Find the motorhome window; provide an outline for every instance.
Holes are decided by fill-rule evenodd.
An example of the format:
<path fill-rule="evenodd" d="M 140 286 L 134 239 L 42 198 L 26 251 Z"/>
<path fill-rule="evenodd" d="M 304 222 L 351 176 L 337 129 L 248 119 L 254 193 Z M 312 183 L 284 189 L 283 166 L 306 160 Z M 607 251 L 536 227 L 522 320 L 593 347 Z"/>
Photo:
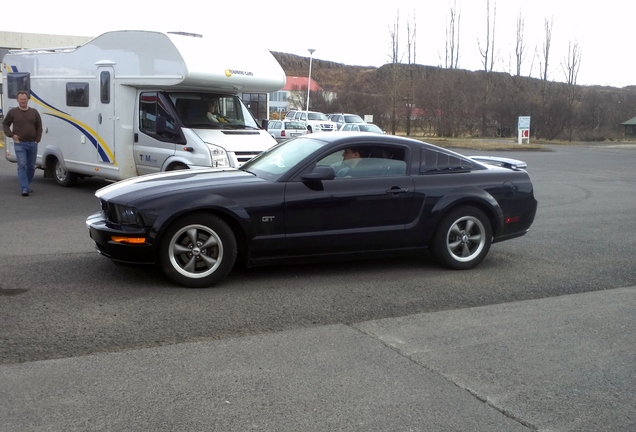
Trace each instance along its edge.
<path fill-rule="evenodd" d="M 85 107 L 89 106 L 89 83 L 66 83 L 66 106 Z"/>
<path fill-rule="evenodd" d="M 210 129 L 258 129 L 256 121 L 245 105 L 241 101 L 236 95 L 226 95 L 211 93 L 200 93 L 172 92 L 168 94 L 184 126 L 189 128 Z"/>
<path fill-rule="evenodd" d="M 147 92 L 140 95 L 140 111 L 139 127 L 142 132 L 151 135 L 157 135 L 157 118 L 161 117 L 165 119 L 165 124 L 168 134 L 160 138 L 171 138 L 179 136 L 174 116 L 170 113 L 170 109 L 166 105 L 170 101 L 166 101 L 156 92 Z"/>
<path fill-rule="evenodd" d="M 30 94 L 30 73 L 7 73 L 7 93 L 8 97 L 12 99 L 17 99 L 17 91 L 26 91 Z"/>
<path fill-rule="evenodd" d="M 102 71 L 100 75 L 100 99 L 101 103 L 106 104 L 110 104 L 110 76 L 111 78 L 110 72 L 106 71 Z"/>

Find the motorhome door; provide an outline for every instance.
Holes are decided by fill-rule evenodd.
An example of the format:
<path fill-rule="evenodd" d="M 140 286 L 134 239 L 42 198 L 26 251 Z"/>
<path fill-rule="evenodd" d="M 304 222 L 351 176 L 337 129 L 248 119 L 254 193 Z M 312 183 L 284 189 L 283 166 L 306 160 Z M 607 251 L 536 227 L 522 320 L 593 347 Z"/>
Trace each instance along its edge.
<path fill-rule="evenodd" d="M 98 160 L 116 165 L 115 152 L 115 139 L 114 135 L 115 127 L 115 102 L 114 69 L 110 66 L 99 66 L 97 76 L 100 100 L 97 111 L 97 134 L 103 142 L 96 146 L 98 153 Z"/>
<path fill-rule="evenodd" d="M 178 138 L 176 121 L 168 107 L 172 104 L 161 92 L 140 92 L 138 103 L 138 132 L 134 148 L 134 153 L 138 175 L 160 172 L 168 158 L 174 155 L 176 150 L 176 142 Z"/>

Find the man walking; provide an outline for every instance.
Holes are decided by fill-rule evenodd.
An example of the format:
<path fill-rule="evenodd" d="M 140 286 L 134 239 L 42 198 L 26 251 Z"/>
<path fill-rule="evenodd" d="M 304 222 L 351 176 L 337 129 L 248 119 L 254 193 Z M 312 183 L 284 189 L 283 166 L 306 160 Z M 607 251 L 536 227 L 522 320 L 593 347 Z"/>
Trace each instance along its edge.
<path fill-rule="evenodd" d="M 3 129 L 5 136 L 13 139 L 17 163 L 17 174 L 21 189 L 22 196 L 28 196 L 31 191 L 30 187 L 35 171 L 35 167 L 37 155 L 37 146 L 41 139 L 43 130 L 41 118 L 38 111 L 28 107 L 29 95 L 26 91 L 20 90 L 17 94 L 18 107 L 10 109 L 3 121 Z"/>

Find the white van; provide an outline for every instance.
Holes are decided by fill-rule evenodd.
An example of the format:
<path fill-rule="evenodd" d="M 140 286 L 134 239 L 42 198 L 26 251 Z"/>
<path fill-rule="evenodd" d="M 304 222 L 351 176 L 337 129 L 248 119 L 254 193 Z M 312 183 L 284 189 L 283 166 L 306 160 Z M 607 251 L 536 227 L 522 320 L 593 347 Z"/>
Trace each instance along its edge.
<path fill-rule="evenodd" d="M 231 47 L 193 34 L 140 31 L 115 31 L 103 34 L 78 47 L 43 50 L 12 50 L 2 59 L 3 99 L 5 112 L 17 105 L 16 92 L 24 89 L 31 94 L 30 106 L 38 110 L 42 116 L 44 132 L 38 150 L 37 166 L 44 169 L 44 177 L 53 177 L 61 186 L 71 186 L 79 177 L 94 176 L 117 180 L 154 172 L 203 167 L 237 167 L 277 142 L 261 127 L 239 97 L 240 93 L 268 93 L 281 89 L 285 83 L 285 73 L 269 51 Z M 5 159 L 16 162 L 13 141 L 5 137 Z"/>
<path fill-rule="evenodd" d="M 298 121 L 305 124 L 309 133 L 318 132 L 332 132 L 338 130 L 338 124 L 332 121 L 324 114 L 320 112 L 310 111 L 301 111 L 291 110 L 286 115 L 285 119 Z"/>

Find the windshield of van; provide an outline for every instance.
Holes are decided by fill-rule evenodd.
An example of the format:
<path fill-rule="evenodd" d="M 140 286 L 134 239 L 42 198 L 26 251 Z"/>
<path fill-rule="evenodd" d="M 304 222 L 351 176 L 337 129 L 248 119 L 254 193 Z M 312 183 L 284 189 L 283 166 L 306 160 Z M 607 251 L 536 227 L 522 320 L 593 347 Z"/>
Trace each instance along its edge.
<path fill-rule="evenodd" d="M 170 98 L 184 126 L 190 128 L 213 129 L 259 129 L 256 121 L 248 109 L 242 102 L 238 96 L 206 93 L 183 93 L 169 93 Z"/>
<path fill-rule="evenodd" d="M 328 121 L 328 119 L 325 114 L 317 112 L 309 112 L 308 115 L 308 119 L 311 120 Z"/>

